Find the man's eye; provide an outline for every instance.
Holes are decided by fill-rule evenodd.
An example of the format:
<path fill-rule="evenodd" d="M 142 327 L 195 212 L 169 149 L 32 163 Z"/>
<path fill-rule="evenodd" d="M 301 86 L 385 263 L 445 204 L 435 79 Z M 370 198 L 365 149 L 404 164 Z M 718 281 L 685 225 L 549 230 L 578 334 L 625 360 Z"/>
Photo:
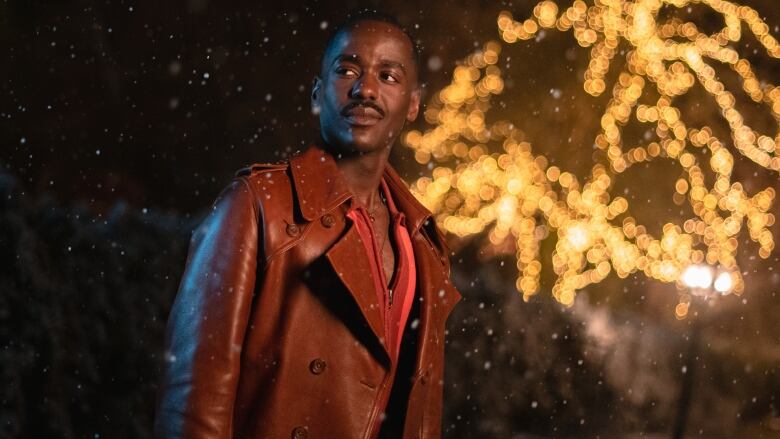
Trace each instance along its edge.
<path fill-rule="evenodd" d="M 398 82 L 398 78 L 392 73 L 383 73 L 382 75 L 383 79 L 384 79 L 390 82 Z"/>
<path fill-rule="evenodd" d="M 343 76 L 347 76 L 351 77 L 352 76 L 356 76 L 356 72 L 350 69 L 346 68 L 337 68 L 336 73 Z"/>

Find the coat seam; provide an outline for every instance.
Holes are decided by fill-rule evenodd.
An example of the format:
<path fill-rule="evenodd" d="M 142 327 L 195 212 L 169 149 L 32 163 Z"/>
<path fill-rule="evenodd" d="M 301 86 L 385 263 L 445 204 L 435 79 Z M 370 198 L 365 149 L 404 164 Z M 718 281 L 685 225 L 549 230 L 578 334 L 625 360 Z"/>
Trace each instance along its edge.
<path fill-rule="evenodd" d="M 371 439 L 372 428 L 375 422 L 377 414 L 379 407 L 378 403 L 382 401 L 385 390 L 392 374 L 392 370 L 391 372 L 386 373 L 379 391 L 374 399 L 373 409 L 369 418 L 368 427 L 364 436 L 365 439 Z"/>

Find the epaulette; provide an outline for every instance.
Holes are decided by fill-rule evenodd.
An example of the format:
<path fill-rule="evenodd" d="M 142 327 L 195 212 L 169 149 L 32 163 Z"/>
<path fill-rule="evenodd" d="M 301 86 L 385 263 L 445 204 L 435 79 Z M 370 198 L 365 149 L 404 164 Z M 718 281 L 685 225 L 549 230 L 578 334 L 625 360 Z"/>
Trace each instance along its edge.
<path fill-rule="evenodd" d="M 268 171 L 281 170 L 285 170 L 288 166 L 288 162 L 280 162 L 276 163 L 257 163 L 247 166 L 236 171 L 235 176 L 237 177 L 242 176 L 249 175 L 255 172 Z"/>

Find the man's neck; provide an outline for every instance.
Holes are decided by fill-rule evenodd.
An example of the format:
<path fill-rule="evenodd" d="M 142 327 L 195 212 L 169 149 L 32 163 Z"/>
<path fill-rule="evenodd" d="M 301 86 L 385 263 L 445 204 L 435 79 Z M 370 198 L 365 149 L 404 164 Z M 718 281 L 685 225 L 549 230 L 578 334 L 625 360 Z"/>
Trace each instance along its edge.
<path fill-rule="evenodd" d="M 391 148 L 390 147 L 367 153 L 342 154 L 336 153 L 333 154 L 337 165 L 350 190 L 356 197 L 358 201 L 368 208 L 372 208 L 379 205 L 381 202 L 378 198 L 378 190 L 385 167 L 388 161 Z"/>

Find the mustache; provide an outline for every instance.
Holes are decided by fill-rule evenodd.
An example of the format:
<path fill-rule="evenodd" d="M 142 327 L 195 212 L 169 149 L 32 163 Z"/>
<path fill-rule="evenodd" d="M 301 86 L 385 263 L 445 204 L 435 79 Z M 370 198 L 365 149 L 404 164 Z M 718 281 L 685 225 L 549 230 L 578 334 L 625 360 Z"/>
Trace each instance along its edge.
<path fill-rule="evenodd" d="M 342 115 L 346 116 L 348 112 L 355 108 L 360 106 L 372 108 L 377 112 L 383 117 L 385 116 L 384 110 L 375 103 L 370 101 L 355 101 L 346 105 L 341 112 Z"/>

